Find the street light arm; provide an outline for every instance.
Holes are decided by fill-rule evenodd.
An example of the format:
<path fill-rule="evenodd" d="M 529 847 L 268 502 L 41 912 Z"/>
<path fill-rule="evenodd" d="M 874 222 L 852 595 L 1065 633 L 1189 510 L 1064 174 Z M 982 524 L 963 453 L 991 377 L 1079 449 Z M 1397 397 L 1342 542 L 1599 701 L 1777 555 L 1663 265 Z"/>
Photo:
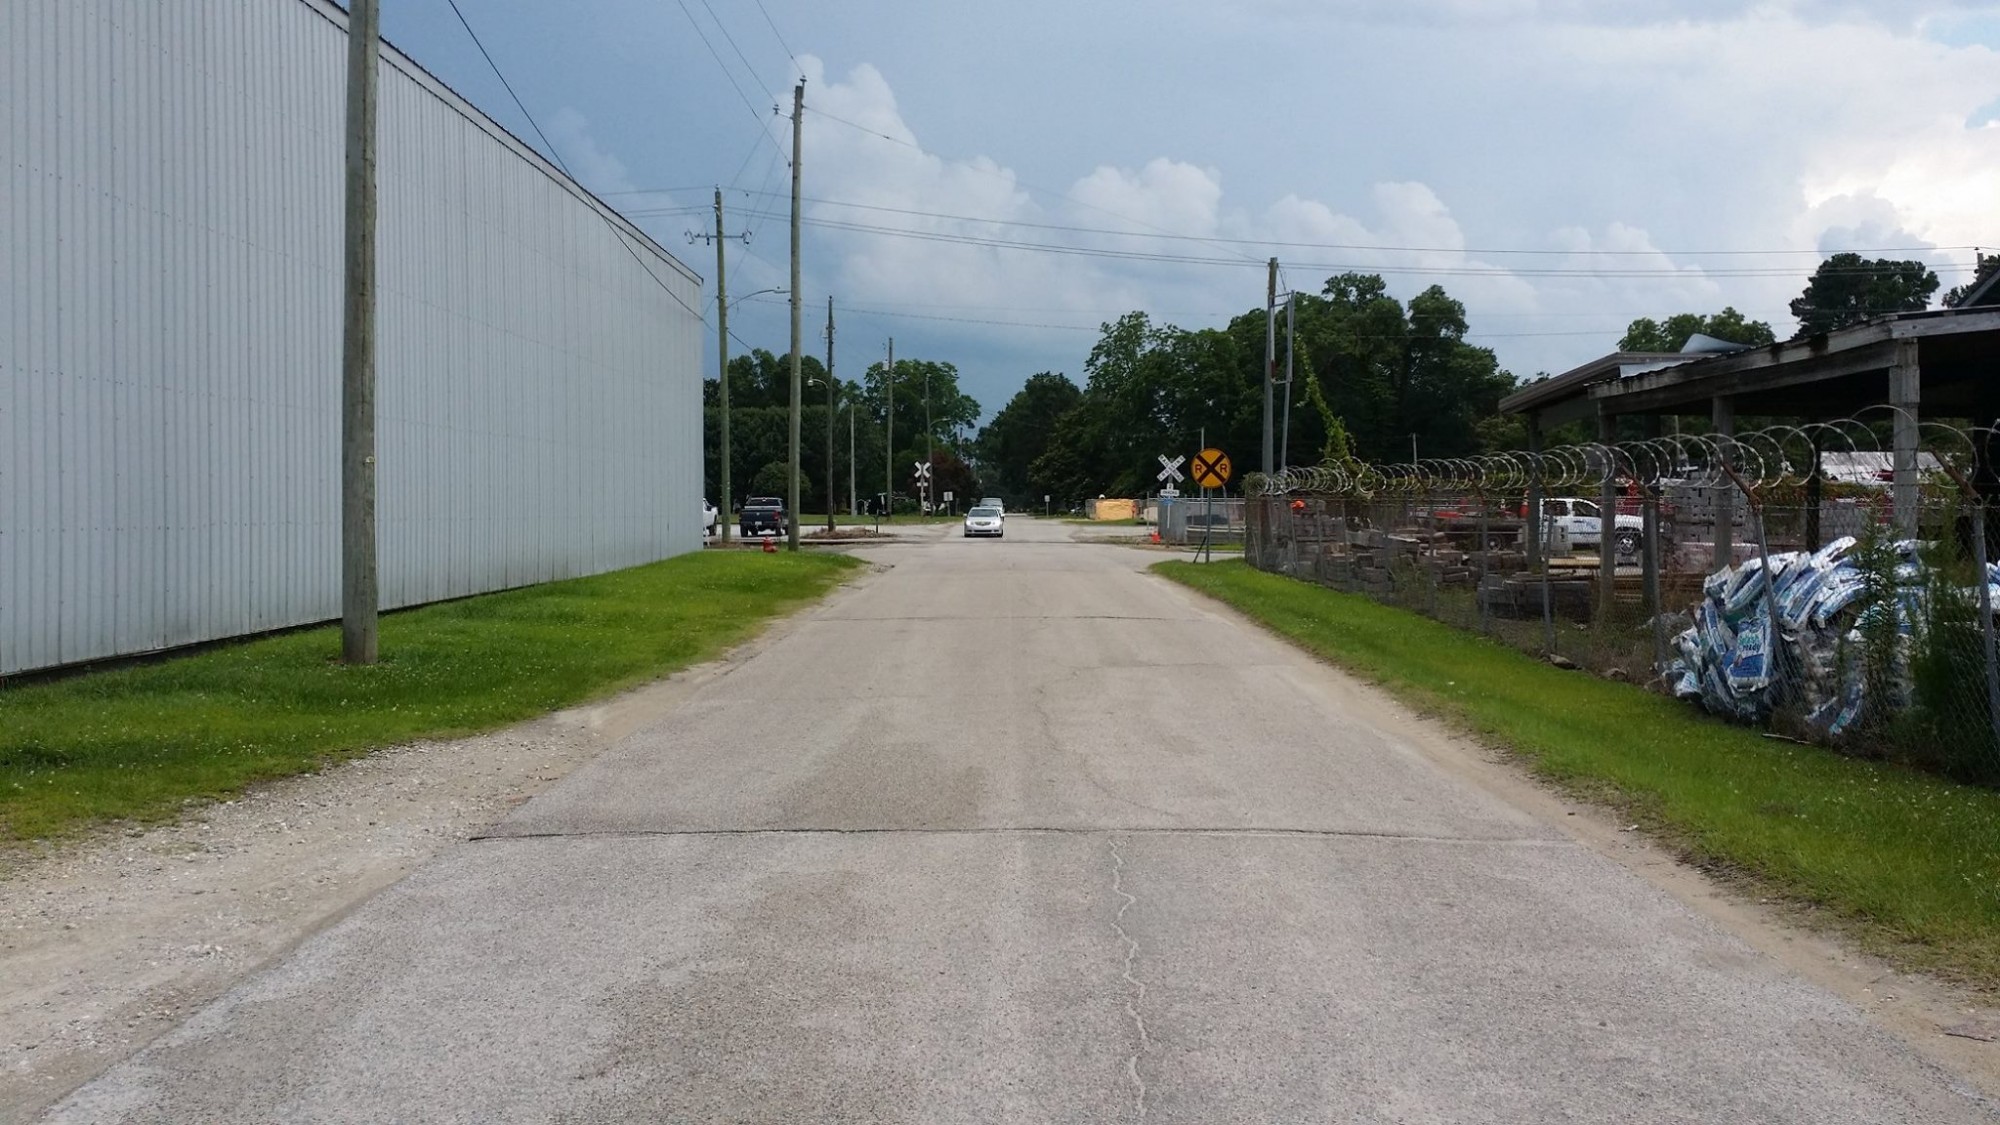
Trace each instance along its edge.
<path fill-rule="evenodd" d="M 729 301 L 729 305 L 733 307 L 745 300 L 763 295 L 789 293 L 788 289 L 784 287 L 772 287 L 733 297 Z"/>

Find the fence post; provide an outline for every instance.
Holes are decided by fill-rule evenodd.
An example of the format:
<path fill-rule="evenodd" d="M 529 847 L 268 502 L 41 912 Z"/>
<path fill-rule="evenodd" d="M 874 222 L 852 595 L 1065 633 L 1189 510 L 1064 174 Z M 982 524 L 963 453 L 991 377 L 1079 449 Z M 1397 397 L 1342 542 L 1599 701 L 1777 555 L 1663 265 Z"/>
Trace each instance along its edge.
<path fill-rule="evenodd" d="M 1657 481 L 1649 481 L 1645 487 L 1642 502 L 1643 531 L 1642 548 L 1644 596 L 1652 619 L 1655 645 L 1654 673 L 1658 677 L 1667 664 L 1667 635 L 1661 586 L 1659 508 L 1660 489 Z"/>
<path fill-rule="evenodd" d="M 1553 617 L 1550 560 L 1545 549 L 1541 564 L 1541 579 L 1542 605 L 1545 629 L 1545 654 L 1555 654 L 1557 650 L 1557 636 Z"/>
<path fill-rule="evenodd" d="M 1981 618 L 1984 668 L 1989 709 L 1989 718 L 1996 740 L 2000 740 L 2000 663 L 1996 663 L 1996 639 L 1991 596 L 1985 526 L 1986 507 L 1984 497 L 1973 495 L 1974 507 L 1972 518 L 1978 588 L 1978 599 Z"/>
<path fill-rule="evenodd" d="M 1985 529 L 1986 517 L 1986 499 L 1956 466 L 1940 457 L 1941 464 L 1959 486 L 1962 496 L 1972 502 L 1972 534 L 1974 559 L 1977 570 L 1977 599 L 1981 622 L 1982 652 L 1988 707 L 1989 724 L 1996 738 L 2000 741 L 2000 663 L 1996 663 L 1996 641 L 1988 565 L 1988 553 Z"/>
<path fill-rule="evenodd" d="M 1478 547 L 1480 560 L 1479 577 L 1475 591 L 1480 633 L 1485 634 L 1489 633 L 1487 594 L 1487 577 L 1490 571 L 1489 514 L 1484 494 L 1482 489 L 1474 494 L 1480 510 Z"/>
<path fill-rule="evenodd" d="M 1726 462 L 1721 466 L 1744 496 L 1751 516 L 1755 519 L 1757 545 L 1765 586 L 1763 598 L 1768 620 L 1768 664 L 1771 674 L 1770 696 L 1774 710 L 1787 699 L 1786 657 L 1775 592 L 1775 581 L 1771 568 L 1764 507 L 1746 481 Z"/>

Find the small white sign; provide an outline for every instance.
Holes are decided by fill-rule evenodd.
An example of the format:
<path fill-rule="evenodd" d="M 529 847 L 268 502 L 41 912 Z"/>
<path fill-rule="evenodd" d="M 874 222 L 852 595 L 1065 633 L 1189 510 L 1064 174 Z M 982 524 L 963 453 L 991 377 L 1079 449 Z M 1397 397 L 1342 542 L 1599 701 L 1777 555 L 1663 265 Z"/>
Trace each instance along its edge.
<path fill-rule="evenodd" d="M 1179 470 L 1179 466 L 1186 461 L 1185 456 L 1176 456 L 1171 459 L 1163 454 L 1156 457 L 1162 466 L 1162 470 L 1156 475 L 1156 479 L 1174 484 L 1181 482 L 1185 477 Z"/>

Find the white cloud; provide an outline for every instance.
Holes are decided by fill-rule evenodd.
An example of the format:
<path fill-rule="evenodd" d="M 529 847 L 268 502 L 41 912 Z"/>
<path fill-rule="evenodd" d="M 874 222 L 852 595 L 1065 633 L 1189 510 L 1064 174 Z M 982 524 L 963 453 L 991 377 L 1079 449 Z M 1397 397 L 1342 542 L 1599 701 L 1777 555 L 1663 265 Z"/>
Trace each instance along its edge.
<path fill-rule="evenodd" d="M 619 158 L 600 147 L 591 133 L 589 123 L 583 113 L 565 106 L 549 118 L 547 133 L 549 142 L 577 181 L 594 193 L 629 192 L 635 188 L 626 166 Z"/>

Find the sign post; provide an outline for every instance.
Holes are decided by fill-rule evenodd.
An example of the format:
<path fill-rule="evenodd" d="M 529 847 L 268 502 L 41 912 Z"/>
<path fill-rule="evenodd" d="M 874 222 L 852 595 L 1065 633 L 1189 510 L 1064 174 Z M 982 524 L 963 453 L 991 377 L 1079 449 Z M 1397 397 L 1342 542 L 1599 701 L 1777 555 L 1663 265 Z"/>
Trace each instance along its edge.
<path fill-rule="evenodd" d="M 1194 480 L 1203 490 L 1205 504 L 1203 537 L 1197 556 L 1206 553 L 1206 561 L 1212 561 L 1212 496 L 1209 490 L 1224 488 L 1231 476 L 1232 467 L 1228 456 L 1220 449 L 1209 447 L 1196 454 L 1190 467 Z"/>

